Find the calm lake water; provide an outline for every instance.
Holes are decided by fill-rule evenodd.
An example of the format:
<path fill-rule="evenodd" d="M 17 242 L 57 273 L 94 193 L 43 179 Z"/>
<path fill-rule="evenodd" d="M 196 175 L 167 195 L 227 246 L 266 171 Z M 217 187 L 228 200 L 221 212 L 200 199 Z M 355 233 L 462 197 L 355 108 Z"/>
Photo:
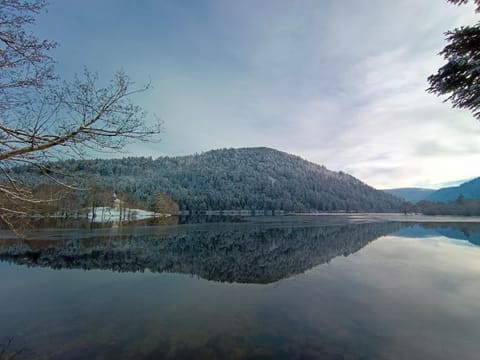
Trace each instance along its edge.
<path fill-rule="evenodd" d="M 27 240 L 18 240 L 3 234 L 0 243 L 0 343 L 7 353 L 23 350 L 18 358 L 65 359 L 345 359 L 480 359 L 480 223 L 405 223 L 374 220 L 364 217 L 318 216 L 249 219 L 245 222 L 206 223 L 163 226 L 134 226 L 98 229 L 58 229 L 33 231 Z"/>

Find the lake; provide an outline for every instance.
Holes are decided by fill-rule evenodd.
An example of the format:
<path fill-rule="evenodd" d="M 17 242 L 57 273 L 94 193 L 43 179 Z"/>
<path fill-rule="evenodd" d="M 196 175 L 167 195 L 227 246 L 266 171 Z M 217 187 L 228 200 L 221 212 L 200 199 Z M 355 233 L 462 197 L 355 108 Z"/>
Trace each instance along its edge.
<path fill-rule="evenodd" d="M 129 226 L 97 229 L 79 228 L 41 229 L 29 232 L 26 239 L 18 239 L 3 231 L 0 242 L 0 352 L 7 359 L 17 351 L 22 351 L 17 358 L 55 359 L 341 359 L 479 359 L 480 348 L 480 223 L 458 219 L 443 222 L 429 218 L 418 219 L 399 216 L 393 221 L 387 217 L 362 215 L 268 217 L 213 223 L 192 223 L 164 226 Z"/>

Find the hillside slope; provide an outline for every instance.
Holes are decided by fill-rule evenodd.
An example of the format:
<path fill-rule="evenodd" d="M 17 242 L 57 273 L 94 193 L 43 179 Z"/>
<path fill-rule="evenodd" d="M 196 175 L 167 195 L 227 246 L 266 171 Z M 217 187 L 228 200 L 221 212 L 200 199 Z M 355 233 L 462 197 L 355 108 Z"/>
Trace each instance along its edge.
<path fill-rule="evenodd" d="M 454 187 L 449 187 L 440 189 L 429 195 L 425 200 L 429 201 L 438 202 L 448 202 L 455 201 L 461 194 L 466 199 L 480 200 L 480 177 Z"/>
<path fill-rule="evenodd" d="M 372 188 L 346 173 L 330 171 L 324 167 L 283 152 L 268 148 L 215 149 L 201 154 L 178 157 L 161 157 L 154 160 L 150 158 L 132 158 L 101 160 L 70 160 L 58 162 L 51 165 L 63 173 L 70 173 L 73 179 L 94 181 L 100 186 L 111 187 L 116 191 L 126 192 L 138 199 L 150 203 L 156 191 L 168 194 L 179 204 L 181 209 L 205 210 L 210 209 L 252 209 L 298 211 L 364 211 L 375 212 L 395 211 L 399 209 L 401 201 L 393 196 Z M 25 181 L 39 182 L 39 176 L 31 173 L 37 170 L 18 169 Z"/>

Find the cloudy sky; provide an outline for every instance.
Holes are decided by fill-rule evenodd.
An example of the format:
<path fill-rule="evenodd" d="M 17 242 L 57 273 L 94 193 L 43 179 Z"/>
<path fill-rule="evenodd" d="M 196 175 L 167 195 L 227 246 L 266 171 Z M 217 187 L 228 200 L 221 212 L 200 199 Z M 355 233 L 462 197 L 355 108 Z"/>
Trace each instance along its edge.
<path fill-rule="evenodd" d="M 59 42 L 59 47 L 53 52 L 60 75 L 68 79 L 85 66 L 107 79 L 118 69 L 123 69 L 140 85 L 151 80 L 154 89 L 134 100 L 165 121 L 165 130 L 160 143 L 129 146 L 129 156 L 183 155 L 226 147 L 267 146 L 298 155 L 332 169 L 345 171 L 378 188 L 413 186 L 437 187 L 450 182 L 479 176 L 480 152 L 480 123 L 468 112 L 451 108 L 449 104 L 426 92 L 427 79 L 444 61 L 436 54 L 444 47 L 443 32 L 454 27 L 475 22 L 480 16 L 469 6 L 457 7 L 440 0 L 185 0 L 128 1 L 124 0 L 50 0 L 47 13 L 39 17 L 35 31 L 40 36 Z"/>

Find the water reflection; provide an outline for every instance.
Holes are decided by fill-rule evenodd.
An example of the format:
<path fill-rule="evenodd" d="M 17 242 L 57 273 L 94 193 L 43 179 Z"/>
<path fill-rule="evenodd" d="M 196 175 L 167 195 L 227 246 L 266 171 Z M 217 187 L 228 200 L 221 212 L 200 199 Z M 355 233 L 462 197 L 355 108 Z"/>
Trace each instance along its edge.
<path fill-rule="evenodd" d="M 480 226 L 476 224 L 336 224 L 299 217 L 295 222 L 261 220 L 250 223 L 190 225 L 158 228 L 141 227 L 116 229 L 40 231 L 30 240 L 4 239 L 0 245 L 2 256 L 11 263 L 0 262 L 1 285 L 0 290 L 0 346 L 5 338 L 14 338 L 12 349 L 27 347 L 25 358 L 52 359 L 191 359 L 436 359 L 447 360 L 455 358 L 477 360 L 480 349 L 478 338 L 480 331 L 480 269 L 479 265 L 480 247 L 472 245 Z M 208 281 L 176 272 L 197 275 L 214 281 Z M 147 269 L 166 273 L 139 272 Z M 459 240 L 453 242 L 440 233 Z M 334 258 L 328 266 L 319 265 Z M 237 282 L 252 282 L 261 284 L 241 284 Z M 290 276 L 302 272 L 302 276 Z"/>
<path fill-rule="evenodd" d="M 466 222 L 462 223 L 458 222 L 441 223 L 441 222 L 423 222 L 420 224 L 405 223 L 403 227 L 396 232 L 395 235 L 410 238 L 424 238 L 441 236 L 453 240 L 458 240 L 466 242 L 473 246 L 480 246 L 480 223 Z"/>
<path fill-rule="evenodd" d="M 84 237 L 74 232 L 66 239 L 51 237 L 47 239 L 37 240 L 20 240 L 16 239 L 0 240 L 0 259 L 14 263 L 58 269 L 69 268 L 112 270 L 122 272 L 135 272 L 149 270 L 153 272 L 167 272 L 191 274 L 210 280 L 225 282 L 252 283 L 270 283 L 300 273 L 320 264 L 326 263 L 338 256 L 347 256 L 356 252 L 375 239 L 399 229 L 402 225 L 394 223 L 367 223 L 319 226 L 309 226 L 282 224 L 284 226 L 264 224 L 181 226 L 167 229 L 145 228 L 137 233 L 121 232 L 114 235 L 100 233 L 93 237 Z"/>
<path fill-rule="evenodd" d="M 438 224 L 432 223 L 428 223 L 423 225 L 425 228 L 432 229 L 441 235 L 452 239 L 465 240 L 469 242 L 474 245 L 480 246 L 480 223 L 452 223 L 448 224 L 442 223 Z"/>

